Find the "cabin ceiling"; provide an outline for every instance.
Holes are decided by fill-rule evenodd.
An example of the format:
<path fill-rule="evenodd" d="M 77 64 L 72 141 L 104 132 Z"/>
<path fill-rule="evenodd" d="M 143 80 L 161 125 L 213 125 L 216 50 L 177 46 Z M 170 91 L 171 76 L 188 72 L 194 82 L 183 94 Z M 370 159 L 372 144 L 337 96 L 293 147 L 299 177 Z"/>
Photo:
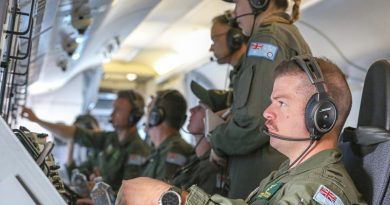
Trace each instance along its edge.
<path fill-rule="evenodd" d="M 39 37 L 39 48 L 33 57 L 37 59 L 31 66 L 34 76 L 30 75 L 30 94 L 42 93 L 54 90 L 64 85 L 76 75 L 88 69 L 103 68 L 104 74 L 102 86 L 106 89 L 118 89 L 122 86 L 131 87 L 155 77 L 168 75 L 172 73 L 194 68 L 208 62 L 211 55 L 208 51 L 211 42 L 209 32 L 212 18 L 235 6 L 219 0 L 86 0 L 40 0 L 46 5 L 44 18 L 41 27 L 42 33 Z M 310 45 L 315 55 L 325 56 L 334 61 L 347 72 L 351 79 L 359 81 L 364 78 L 365 71 L 372 62 L 379 58 L 389 58 L 390 54 L 390 14 L 387 10 L 390 6 L 390 1 L 386 0 L 307 0 L 302 2 L 301 19 L 297 24 Z M 129 82 L 126 77 L 128 73 L 138 75 L 136 80 Z M 76 25 L 74 16 L 84 12 L 85 14 Z M 82 35 L 80 26 L 90 24 Z"/>

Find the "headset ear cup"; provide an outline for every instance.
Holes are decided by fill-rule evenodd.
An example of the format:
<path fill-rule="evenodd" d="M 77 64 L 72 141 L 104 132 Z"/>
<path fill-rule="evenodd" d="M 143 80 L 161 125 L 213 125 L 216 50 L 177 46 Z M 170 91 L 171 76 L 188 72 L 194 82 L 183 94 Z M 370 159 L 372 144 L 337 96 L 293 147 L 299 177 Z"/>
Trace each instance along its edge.
<path fill-rule="evenodd" d="M 243 35 L 241 30 L 237 28 L 231 28 L 227 33 L 226 38 L 228 47 L 231 53 L 232 53 L 240 49 L 242 45 L 245 41 L 245 36 Z"/>
<path fill-rule="evenodd" d="M 262 11 L 266 10 L 266 9 L 268 5 L 270 0 L 249 0 L 250 4 L 255 11 L 260 10 L 264 10 Z"/>
<path fill-rule="evenodd" d="M 133 108 L 130 113 L 129 115 L 128 124 L 130 126 L 131 126 L 136 123 L 140 120 L 143 114 L 142 110 L 141 112 L 139 108 Z"/>
<path fill-rule="evenodd" d="M 320 97 L 318 93 L 311 97 L 307 104 L 305 112 L 305 120 L 307 128 L 314 140 L 320 140 L 321 136 L 330 131 L 334 126 L 336 122 L 337 118 L 337 109 L 332 99 L 327 95 Z"/>
<path fill-rule="evenodd" d="M 155 107 L 150 111 L 148 121 L 149 128 L 150 127 L 156 126 L 162 123 L 165 117 L 165 112 L 163 108 L 159 107 Z"/>

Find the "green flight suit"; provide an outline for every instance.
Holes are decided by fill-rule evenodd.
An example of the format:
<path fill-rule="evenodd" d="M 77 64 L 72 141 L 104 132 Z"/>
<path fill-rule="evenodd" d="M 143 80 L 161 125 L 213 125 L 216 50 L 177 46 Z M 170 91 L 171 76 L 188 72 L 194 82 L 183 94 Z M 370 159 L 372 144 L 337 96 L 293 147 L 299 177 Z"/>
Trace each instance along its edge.
<path fill-rule="evenodd" d="M 200 157 L 193 156 L 191 161 L 188 164 L 177 171 L 170 182 L 170 184 L 174 185 L 181 188 L 185 190 L 189 188 L 193 185 L 196 185 L 205 191 L 210 194 L 219 194 L 225 196 L 227 195 L 227 190 L 225 184 L 226 177 L 223 169 L 217 166 L 209 161 L 210 151 L 209 151 Z"/>
<path fill-rule="evenodd" d="M 289 160 L 282 164 L 280 169 L 272 173 L 265 179 L 261 182 L 259 187 L 245 200 L 232 200 L 216 195 L 210 197 L 201 190 L 195 186 L 190 188 L 190 193 L 186 205 L 191 205 L 195 204 L 200 205 L 214 205 L 213 201 L 223 205 L 267 205 L 291 205 L 289 204 L 300 205 L 318 204 L 327 205 L 366 205 L 347 172 L 341 161 L 341 153 L 335 149 L 330 149 L 318 153 L 296 167 L 288 170 L 289 164 Z M 194 192 L 192 197 L 191 192 Z M 209 200 L 212 202 L 207 202 Z"/>
<path fill-rule="evenodd" d="M 217 127 L 210 135 L 210 140 L 213 148 L 217 155 L 228 157 L 230 184 L 230 188 L 229 197 L 236 198 L 242 198 L 247 196 L 258 184 L 262 179 L 275 169 L 286 159 L 269 145 L 269 137 L 259 131 L 264 124 L 263 112 L 269 104 L 273 86 L 273 76 L 274 70 L 279 63 L 296 55 L 301 54 L 311 54 L 310 49 L 296 27 L 289 22 L 290 16 L 285 13 L 279 13 L 266 18 L 260 26 L 255 28 L 253 33 L 249 41 L 247 53 L 241 68 L 238 72 L 234 86 L 234 93 L 232 109 L 232 116 L 231 120 Z"/>
<path fill-rule="evenodd" d="M 88 131 L 77 127 L 74 137 L 75 135 L 75 142 L 87 147 L 90 147 L 100 151 L 98 155 L 96 164 L 103 178 L 103 181 L 111 185 L 114 191 L 119 190 L 123 179 L 129 179 L 139 177 L 145 162 L 150 153 L 150 149 L 146 143 L 140 138 L 137 132 L 129 135 L 126 141 L 120 143 L 116 132 L 96 132 Z"/>
<path fill-rule="evenodd" d="M 147 160 L 146 166 L 141 175 L 144 176 L 162 180 L 166 181 L 172 177 L 176 171 L 189 162 L 189 157 L 194 154 L 192 146 L 185 142 L 179 133 L 177 133 L 168 137 L 165 141 L 160 144 L 158 148 L 156 148 Z"/>
<path fill-rule="evenodd" d="M 98 166 L 97 165 L 99 151 L 94 149 L 89 148 L 87 152 L 87 159 L 78 166 L 73 162 L 72 164 L 68 165 L 66 165 L 67 172 L 71 175 L 72 171 L 73 170 L 77 168 L 79 171 L 87 176 L 88 176 L 93 173 L 93 169 Z"/>
<path fill-rule="evenodd" d="M 229 78 L 230 82 L 229 83 L 229 89 L 232 89 L 233 90 L 235 83 L 236 82 L 239 75 L 240 69 L 245 58 L 244 55 L 242 55 L 239 60 L 237 64 L 233 67 L 233 71 L 232 69 L 229 74 Z"/>

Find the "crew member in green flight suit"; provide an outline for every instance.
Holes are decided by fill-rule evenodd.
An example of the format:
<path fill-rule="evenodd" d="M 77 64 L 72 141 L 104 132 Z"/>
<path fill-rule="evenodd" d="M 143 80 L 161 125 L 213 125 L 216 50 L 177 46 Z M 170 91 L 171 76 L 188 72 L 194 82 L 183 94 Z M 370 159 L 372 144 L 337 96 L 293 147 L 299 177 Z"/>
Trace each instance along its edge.
<path fill-rule="evenodd" d="M 258 132 L 259 127 L 264 124 L 264 119 L 260 117 L 265 108 L 269 105 L 269 98 L 272 91 L 274 68 L 282 61 L 296 55 L 303 54 L 311 54 L 309 47 L 295 25 L 293 23 L 298 19 L 300 0 L 294 0 L 292 15 L 285 13 L 288 6 L 288 0 L 235 0 L 235 7 L 234 14 L 239 26 L 245 35 L 250 36 L 247 51 L 233 86 L 233 101 L 230 119 L 216 128 L 210 135 L 212 147 L 211 157 L 218 163 L 223 157 L 229 161 L 228 166 L 230 182 L 229 198 L 245 198 L 258 184 L 264 178 L 277 167 L 286 159 L 270 146 L 268 136 Z M 234 2 L 232 0 L 225 1 Z"/>
<path fill-rule="evenodd" d="M 29 120 L 37 123 L 46 129 L 54 133 L 58 136 L 69 139 L 74 139 L 75 143 L 78 143 L 84 146 L 93 148 L 100 151 L 98 155 L 96 164 L 97 168 L 103 179 L 103 181 L 111 185 L 114 191 L 118 191 L 123 179 L 129 179 L 140 176 L 144 164 L 150 153 L 150 148 L 143 141 L 138 134 L 136 124 L 143 115 L 144 101 L 142 96 L 138 93 L 132 90 L 118 92 L 117 98 L 113 104 L 113 111 L 111 115 L 112 124 L 115 130 L 114 132 L 95 132 L 83 129 L 77 126 L 71 126 L 51 123 L 38 118 L 32 110 L 28 108 L 23 108 L 22 112 L 22 116 L 28 118 Z"/>
<path fill-rule="evenodd" d="M 248 37 L 243 34 L 241 28 L 238 27 L 238 23 L 233 17 L 232 11 L 228 10 L 224 14 L 216 16 L 212 20 L 212 25 L 210 33 L 212 43 L 209 50 L 213 53 L 215 57 L 218 64 L 230 64 L 233 68 L 230 72 L 229 77 L 230 81 L 229 86 L 229 90 L 232 91 L 235 83 L 236 78 L 240 69 L 244 55 L 247 49 Z M 228 96 L 228 105 L 230 106 L 232 102 L 232 96 Z"/>
<path fill-rule="evenodd" d="M 194 153 L 191 145 L 184 141 L 179 131 L 186 119 L 186 114 L 187 104 L 185 99 L 179 91 L 175 90 L 165 90 L 157 92 L 157 97 L 154 97 L 148 106 L 146 116 L 146 130 L 155 148 L 147 161 L 145 169 L 143 171 L 142 176 L 145 176 L 157 179 L 165 180 L 169 180 L 177 170 L 189 162 L 189 157 Z"/>
<path fill-rule="evenodd" d="M 228 98 L 228 92 L 223 90 L 207 90 L 199 84 L 192 80 L 191 85 L 191 89 L 194 94 L 199 100 L 199 104 L 190 109 L 191 114 L 187 128 L 189 133 L 193 135 L 196 140 L 195 150 L 196 154 L 188 164 L 176 172 L 174 176 L 170 181 L 171 184 L 183 189 L 187 189 L 194 184 L 211 194 L 218 194 L 226 196 L 228 188 L 226 172 L 226 167 L 218 166 L 209 161 L 209 156 L 211 147 L 207 138 L 205 135 L 205 124 L 206 110 L 211 110 L 213 113 L 227 108 Z"/>
<path fill-rule="evenodd" d="M 273 91 L 270 98 L 271 103 L 263 114 L 265 121 L 265 127 L 257 132 L 263 132 L 271 137 L 270 144 L 289 159 L 262 181 L 259 186 L 245 199 L 230 199 L 217 195 L 210 196 L 194 184 L 188 191 L 181 191 L 163 182 L 148 178 L 137 178 L 123 182 L 117 205 L 150 205 L 155 204 L 169 196 L 169 204 L 174 205 L 281 205 L 295 204 L 300 205 L 316 204 L 325 205 L 366 205 L 341 161 L 341 154 L 337 147 L 338 138 L 350 111 L 352 102 L 351 92 L 344 75 L 338 67 L 327 59 L 317 58 L 307 55 L 295 56 L 290 61 L 283 61 L 275 70 Z M 143 194 L 143 190 L 149 190 Z"/>

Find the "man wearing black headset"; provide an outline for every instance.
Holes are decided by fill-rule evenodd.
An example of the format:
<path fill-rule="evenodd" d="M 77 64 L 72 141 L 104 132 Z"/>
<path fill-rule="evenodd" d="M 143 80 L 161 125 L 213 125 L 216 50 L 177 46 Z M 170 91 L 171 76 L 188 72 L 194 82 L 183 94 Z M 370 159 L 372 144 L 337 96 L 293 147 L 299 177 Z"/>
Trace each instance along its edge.
<path fill-rule="evenodd" d="M 211 146 L 208 140 L 205 136 L 205 119 L 206 111 L 209 110 L 216 112 L 227 108 L 227 91 L 221 90 L 207 90 L 203 87 L 194 81 L 191 81 L 191 89 L 193 93 L 199 100 L 199 104 L 190 109 L 191 114 L 187 128 L 189 133 L 193 135 L 196 141 L 195 149 L 196 155 L 192 157 L 190 162 L 175 173 L 174 177 L 170 180 L 171 184 L 181 188 L 186 189 L 195 184 L 210 194 L 218 194 L 226 196 L 228 188 L 225 167 L 215 165 L 209 161 Z"/>
<path fill-rule="evenodd" d="M 138 178 L 123 182 L 118 204 L 139 205 L 165 204 L 176 205 L 219 205 L 280 205 L 289 204 L 306 205 L 310 204 L 333 205 L 366 205 L 341 161 L 341 154 L 337 147 L 338 138 L 350 111 L 352 100 L 351 93 L 343 73 L 337 66 L 328 60 L 305 55 L 295 57 L 288 61 L 283 61 L 275 70 L 273 91 L 271 95 L 271 103 L 264 112 L 265 127 L 257 131 L 271 136 L 271 145 L 288 158 L 278 169 L 262 180 L 260 184 L 245 200 L 239 199 L 230 199 L 215 195 L 211 196 L 196 186 L 192 186 L 188 191 L 176 192 L 178 190 L 162 182 L 146 178 Z M 142 190 L 149 190 L 143 195 Z"/>
<path fill-rule="evenodd" d="M 269 98 L 272 91 L 274 69 L 282 61 L 296 55 L 309 54 L 311 50 L 293 23 L 298 18 L 300 0 L 295 0 L 291 16 L 285 12 L 289 4 L 287 0 L 235 0 L 235 7 L 234 14 L 239 26 L 245 35 L 250 36 L 247 51 L 233 86 L 233 100 L 230 119 L 216 128 L 210 135 L 210 139 L 212 146 L 212 159 L 218 163 L 219 158 L 228 158 L 229 175 L 231 183 L 229 197 L 236 198 L 246 197 L 258 184 L 264 178 L 285 159 L 269 145 L 269 137 L 257 131 L 264 123 L 264 119 L 260 116 L 269 103 Z M 234 0 L 224 0 L 230 2 Z"/>
<path fill-rule="evenodd" d="M 24 108 L 21 115 L 32 121 L 37 123 L 46 129 L 65 139 L 73 139 L 76 143 L 99 150 L 98 159 L 96 163 L 96 167 L 97 173 L 103 177 L 103 181 L 111 185 L 114 191 L 118 191 L 123 179 L 129 179 L 140 176 L 142 169 L 147 157 L 150 153 L 150 149 L 138 135 L 136 124 L 143 115 L 144 101 L 142 96 L 138 93 L 132 90 L 118 92 L 118 96 L 113 105 L 113 111 L 111 115 L 112 124 L 115 130 L 114 132 L 95 132 L 86 130 L 76 126 L 70 126 L 51 123 L 38 118 L 32 110 L 28 108 Z"/>
<path fill-rule="evenodd" d="M 146 116 L 146 130 L 153 144 L 155 149 L 148 159 L 145 167 L 141 176 L 145 176 L 157 179 L 166 180 L 170 179 L 177 170 L 188 163 L 189 157 L 193 154 L 193 150 L 192 146 L 185 142 L 181 136 L 179 131 L 185 122 L 187 105 L 184 97 L 176 90 L 165 90 L 157 92 L 157 97 L 154 97 L 148 106 Z"/>

